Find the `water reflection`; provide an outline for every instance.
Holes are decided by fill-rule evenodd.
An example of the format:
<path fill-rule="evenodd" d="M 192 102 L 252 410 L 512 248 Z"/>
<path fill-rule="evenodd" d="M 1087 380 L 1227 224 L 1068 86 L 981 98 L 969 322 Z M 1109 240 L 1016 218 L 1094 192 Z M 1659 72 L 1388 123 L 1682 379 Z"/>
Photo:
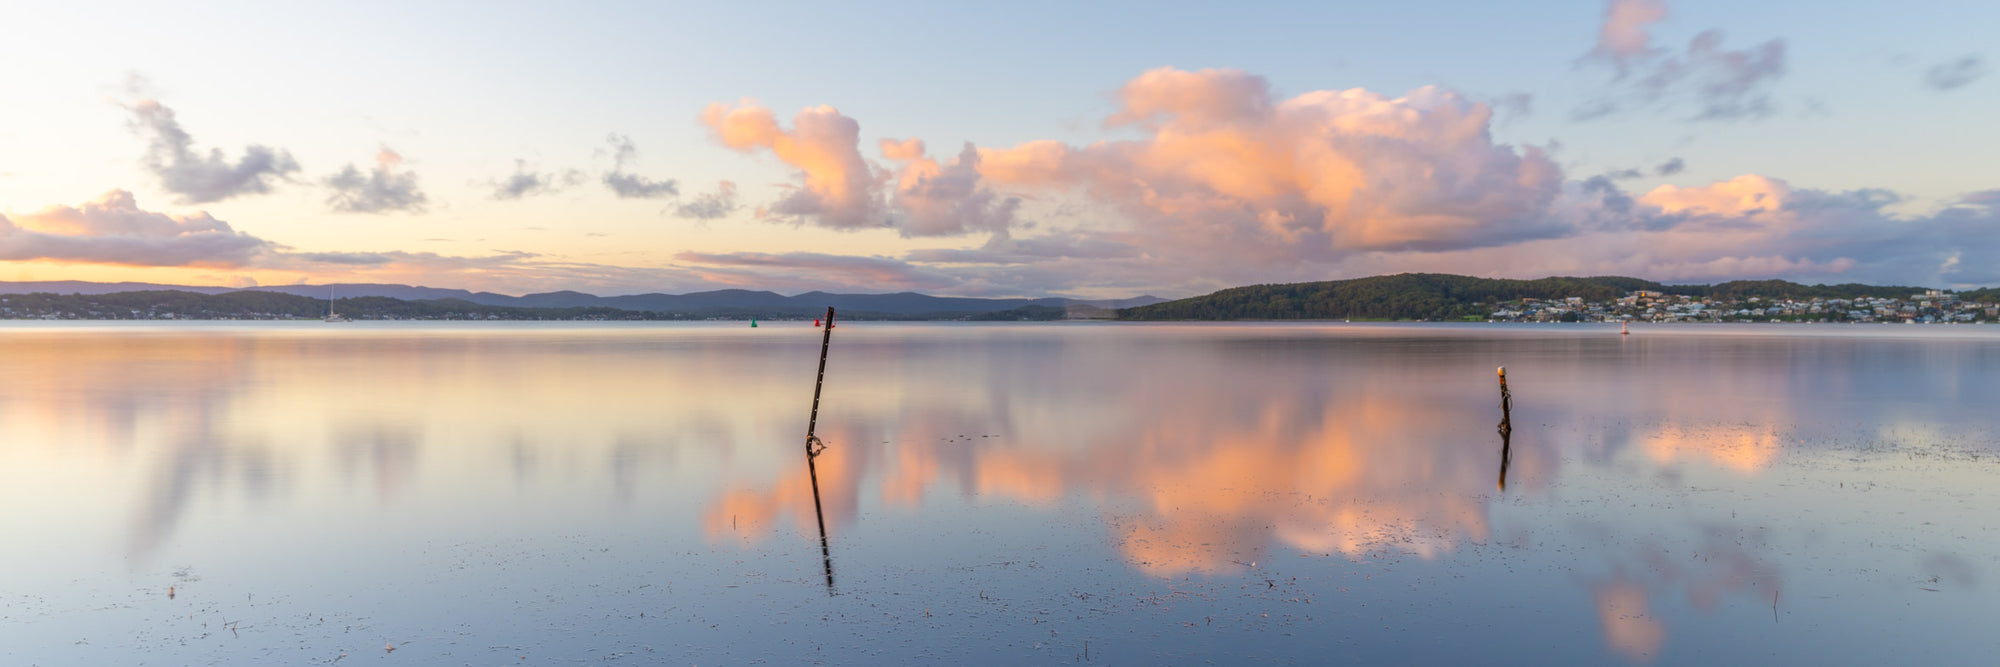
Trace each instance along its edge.
<path fill-rule="evenodd" d="M 392 553 L 450 534 L 586 535 L 630 513 L 659 519 L 672 548 L 802 554 L 816 536 L 822 556 L 813 575 L 835 592 L 830 544 L 843 538 L 843 601 L 865 587 L 880 552 L 844 536 L 924 517 L 950 521 L 992 506 L 1018 507 L 1084 533 L 1122 570 L 1148 581 L 1226 580 L 1274 562 L 1476 564 L 1517 552 L 1555 559 L 1570 579 L 1541 603 L 1574 605 L 1616 657 L 1661 660 L 1697 615 L 1780 607 L 1782 586 L 1814 568 L 1797 543 L 1847 529 L 1895 536 L 1906 564 L 1855 563 L 1945 591 L 1969 587 L 1992 562 L 1949 535 L 1891 530 L 1891 508 L 1857 529 L 1823 505 L 1850 494 L 1820 452 L 1862 453 L 1937 441 L 1990 456 L 2000 424 L 1972 407 L 2000 397 L 2000 347 L 1980 341 L 1592 335 L 1474 330 L 1271 327 L 908 327 L 843 324 L 821 414 L 809 415 L 809 436 L 838 445 L 796 472 L 797 407 L 807 400 L 803 379 L 827 333 L 802 326 L 574 328 L 174 328 L 73 332 L 9 331 L 0 360 L 0 451 L 10 486 L 40 488 L 39 505 L 105 521 L 118 536 L 112 560 L 135 570 L 165 566 L 213 544 L 267 544 L 318 532 Z M 1521 397 L 1502 378 L 1498 452 L 1493 447 L 1493 368 L 1514 369 Z M 1000 548 L 1031 551 L 1046 537 L 1023 529 Z M 1975 503 L 1970 480 L 1939 487 Z M 7 527 L 29 525 L 29 510 L 14 509 Z M 64 548 L 89 554 L 92 541 L 77 537 Z"/>
<path fill-rule="evenodd" d="M 819 541 L 822 555 L 826 585 L 830 595 L 834 592 L 834 577 L 829 538 L 826 529 L 825 518 L 818 487 L 817 469 L 812 464 L 812 460 L 818 457 L 822 452 L 824 448 L 820 450 L 809 450 L 807 454 L 809 466 L 809 475 L 812 482 L 815 518 L 819 533 Z"/>
<path fill-rule="evenodd" d="M 1497 486 L 1500 491 L 1505 491 L 1508 469 L 1511 463 L 1511 436 L 1512 432 L 1511 411 L 1512 398 L 1506 382 L 1505 367 L 1498 368 L 1499 383 L 1501 396 L 1500 404 L 1502 416 L 1496 430 L 1501 438 L 1500 468 Z"/>
<path fill-rule="evenodd" d="M 1677 591 L 1694 610 L 1710 615 L 1722 608 L 1725 598 L 1736 595 L 1759 607 L 1770 608 L 1770 622 L 1778 623 L 1777 609 L 1783 584 L 1769 556 L 1768 530 L 1709 524 L 1699 528 L 1697 537 L 1679 545 L 1647 539 L 1628 551 L 1608 553 L 1609 576 L 1590 585 L 1607 645 L 1616 653 L 1638 663 L 1658 660 L 1668 632 L 1668 623 L 1651 612 L 1651 599 Z"/>
<path fill-rule="evenodd" d="M 1261 345 L 1154 349 L 1175 364 L 1141 364 L 1142 357 L 1107 357 L 1093 348 L 1115 341 L 1084 341 L 1088 349 L 1029 356 L 1006 353 L 1008 364 L 972 369 L 1004 377 L 941 377 L 900 393 L 891 410 L 846 409 L 825 424 L 843 444 L 843 465 L 826 467 L 819 475 L 837 498 L 873 494 L 887 506 L 917 509 L 941 487 L 972 497 L 1046 506 L 1075 495 L 1132 501 L 1104 504 L 1103 520 L 1118 548 L 1137 569 L 1163 577 L 1236 571 L 1277 546 L 1318 554 L 1359 555 L 1374 551 L 1436 556 L 1467 540 L 1486 540 L 1489 531 L 1480 483 L 1492 466 L 1456 446 L 1477 430 L 1478 414 L 1468 409 L 1471 393 L 1446 382 L 1381 384 L 1340 368 L 1277 376 Z M 779 479 L 762 488 L 739 486 L 719 498 L 706 521 L 712 535 L 722 538 L 735 520 L 776 520 L 789 511 L 809 533 L 808 484 Z M 953 410 L 955 381 L 991 386 L 1006 402 L 1004 411 L 982 402 Z M 854 503 L 839 503 L 826 511 L 835 527 L 853 521 Z M 1335 349 L 1336 360 L 1372 365 L 1373 356 Z M 1141 374 L 1119 392 L 1098 389 L 1136 371 Z M 841 386 L 828 399 L 871 391 Z M 1264 384 L 1283 391 L 1219 390 Z M 1037 393 L 1023 394 L 1021 375 Z M 1241 365 L 1247 355 L 1262 363 Z"/>

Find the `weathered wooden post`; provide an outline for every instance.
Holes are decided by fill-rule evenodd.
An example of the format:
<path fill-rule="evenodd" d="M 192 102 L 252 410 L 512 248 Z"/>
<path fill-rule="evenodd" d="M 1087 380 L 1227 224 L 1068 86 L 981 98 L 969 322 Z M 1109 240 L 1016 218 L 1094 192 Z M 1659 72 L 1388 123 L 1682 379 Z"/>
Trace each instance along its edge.
<path fill-rule="evenodd" d="M 829 306 L 824 321 L 822 350 L 819 362 L 805 445 L 820 537 L 826 582 L 829 594 L 833 593 L 834 582 L 829 545 L 816 471 L 816 457 L 824 451 L 826 446 L 816 435 L 816 420 L 823 384 L 831 334 L 834 324 L 835 309 Z"/>
<path fill-rule="evenodd" d="M 824 443 L 815 436 L 817 414 L 823 386 L 827 358 L 830 345 L 831 331 L 834 327 L 835 309 L 828 306 L 823 333 L 822 351 L 820 356 L 806 439 L 806 447 L 809 458 L 816 457 L 825 447 Z"/>

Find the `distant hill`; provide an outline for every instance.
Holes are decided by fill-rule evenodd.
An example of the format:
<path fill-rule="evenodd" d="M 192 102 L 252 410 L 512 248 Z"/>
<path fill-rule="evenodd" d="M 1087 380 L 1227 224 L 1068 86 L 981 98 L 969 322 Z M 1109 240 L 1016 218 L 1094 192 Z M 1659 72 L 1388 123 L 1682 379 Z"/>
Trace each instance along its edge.
<path fill-rule="evenodd" d="M 210 295 L 240 292 L 284 294 L 314 299 L 380 297 L 404 301 L 449 301 L 501 308 L 564 309 L 614 309 L 697 317 L 810 317 L 830 306 L 859 315 L 908 319 L 950 319 L 1036 307 L 1063 308 L 1077 304 L 1109 309 L 1148 305 L 1165 301 L 1151 295 L 1112 300 L 941 297 L 909 292 L 882 294 L 840 294 L 814 291 L 789 297 L 768 291 L 729 289 L 676 295 L 656 293 L 604 297 L 570 290 L 514 296 L 485 292 L 388 284 L 288 285 L 235 288 L 134 283 L 100 283 L 77 281 L 47 281 L 43 282 L 0 282 L 0 294 L 106 295 L 133 292 L 187 292 Z"/>
<path fill-rule="evenodd" d="M 1206 295 L 1119 310 L 1120 320 L 1244 320 L 1346 319 L 1449 320 L 1487 315 L 1495 304 L 1527 298 L 1552 299 L 1579 297 L 1592 302 L 1609 301 L 1636 290 L 1722 298 L 1801 298 L 1906 297 L 1924 292 L 1922 287 L 1858 285 L 1805 285 L 1779 280 L 1726 282 L 1713 285 L 1669 285 L 1636 278 L 1613 276 L 1587 277 L 1554 277 L 1531 280 L 1492 279 L 1445 274 L 1412 273 L 1334 281 L 1250 286 L 1226 289 Z"/>

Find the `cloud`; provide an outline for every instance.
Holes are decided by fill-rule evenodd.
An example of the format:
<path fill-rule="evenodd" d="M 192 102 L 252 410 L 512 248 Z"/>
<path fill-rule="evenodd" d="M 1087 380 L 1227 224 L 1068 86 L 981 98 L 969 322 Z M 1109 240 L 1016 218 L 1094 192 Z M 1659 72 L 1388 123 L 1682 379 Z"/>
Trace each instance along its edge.
<path fill-rule="evenodd" d="M 1612 62 L 1623 76 L 1634 61 L 1658 53 L 1658 49 L 1651 46 L 1648 26 L 1665 18 L 1668 11 L 1663 0 L 1611 0 L 1607 3 L 1604 20 L 1600 25 L 1598 41 L 1586 57 Z"/>
<path fill-rule="evenodd" d="M 1544 275 L 1633 275 L 1657 280 L 1706 282 L 1750 278 L 1782 278 L 1805 282 L 1854 282 L 1943 286 L 2000 284 L 2000 225 L 2000 212 L 1985 206 L 1959 205 L 1921 216 L 1895 216 L 1884 210 L 1902 198 L 1877 189 L 1839 192 L 1796 187 L 1780 179 L 1748 174 L 1700 186 L 1664 185 L 1639 195 L 1623 195 L 1605 181 L 1596 200 L 1574 195 L 1565 198 L 1569 214 L 1590 220 L 1572 236 L 1523 242 L 1514 246 L 1428 254 L 1376 255 L 1352 258 L 1335 270 L 1351 275 L 1412 271 L 1440 271 L 1504 277 L 1538 277 Z M 1611 202 L 1615 197 L 1629 201 L 1622 210 Z"/>
<path fill-rule="evenodd" d="M 259 272 L 256 276 L 238 274 L 229 281 L 260 280 L 267 284 L 285 284 L 302 280 L 433 284 L 517 294 L 548 291 L 551 285 L 603 294 L 625 294 L 665 290 L 683 292 L 714 288 L 717 284 L 690 270 L 672 267 L 629 267 L 568 261 L 527 252 L 499 252 L 478 256 L 456 256 L 425 252 L 385 251 L 300 251 L 238 230 L 205 212 L 179 215 L 143 210 L 132 193 L 116 189 L 80 206 L 51 206 L 32 213 L 0 215 L 0 261 L 45 261 L 142 267 L 197 267 Z M 921 275 L 924 268 L 904 267 L 908 275 Z M 926 285 L 952 280 L 934 277 Z M 738 282 L 750 279 L 738 274 Z"/>
<path fill-rule="evenodd" d="M 268 193 L 275 183 L 288 179 L 301 168 L 287 151 L 254 144 L 245 147 L 241 158 L 232 163 L 221 149 L 213 149 L 202 155 L 193 148 L 193 138 L 180 125 L 171 109 L 151 99 L 140 99 L 124 107 L 131 115 L 129 126 L 148 143 L 148 150 L 141 164 L 159 179 L 163 188 L 174 194 L 181 204 L 211 203 L 243 195 Z"/>
<path fill-rule="evenodd" d="M 1437 250 L 1509 243 L 1514 240 L 1564 234 L 1565 223 L 1543 214 L 1561 189 L 1561 170 L 1537 148 L 1516 149 L 1493 143 L 1488 132 L 1491 110 L 1444 89 L 1426 86 L 1396 99 L 1361 89 L 1309 92 L 1287 100 L 1273 100 L 1263 79 L 1235 70 L 1186 71 L 1166 68 L 1146 72 L 1121 89 L 1122 106 L 1106 124 L 1140 131 L 1141 138 L 1075 147 L 1045 140 L 981 152 L 984 176 L 1001 185 L 1082 191 L 1142 222 L 1135 231 L 1153 244 L 1193 251 L 1233 251 L 1239 263 L 1323 259 L 1372 250 Z"/>
<path fill-rule="evenodd" d="M 930 271 L 903 261 L 890 258 L 800 252 L 779 254 L 750 252 L 718 253 L 683 252 L 674 256 L 677 261 L 695 266 L 686 267 L 707 281 L 722 284 L 806 290 L 819 289 L 841 289 L 877 292 L 944 289 L 955 286 L 961 281 L 946 274 Z"/>
<path fill-rule="evenodd" d="M 322 182 L 333 191 L 327 201 L 333 211 L 347 213 L 383 213 L 396 212 L 423 213 L 428 198 L 420 189 L 415 172 L 411 170 L 396 170 L 404 160 L 398 153 L 385 146 L 376 155 L 376 168 L 365 173 L 352 164 Z"/>
<path fill-rule="evenodd" d="M 1514 92 L 1501 95 L 1495 99 L 1491 104 L 1495 111 L 1516 118 L 1530 116 L 1533 112 L 1533 98 L 1531 94 L 1523 92 Z"/>
<path fill-rule="evenodd" d="M 518 200 L 528 196 L 540 194 L 552 194 L 582 182 L 582 173 L 573 170 L 545 173 L 528 170 L 526 160 L 515 159 L 516 168 L 514 173 L 504 179 L 492 181 L 490 184 L 493 189 L 492 197 L 497 200 Z"/>
<path fill-rule="evenodd" d="M 770 110 L 747 100 L 735 106 L 710 105 L 701 116 L 721 144 L 745 152 L 767 151 L 800 171 L 801 181 L 775 202 L 758 212 L 763 217 L 791 219 L 836 229 L 851 230 L 892 227 L 905 237 L 945 236 L 1005 230 L 1016 225 L 1020 199 L 1002 195 L 986 187 L 981 171 L 982 153 L 969 142 L 949 164 L 930 158 L 923 140 L 880 140 L 877 148 L 896 168 L 886 168 L 865 158 L 859 150 L 860 123 L 828 105 L 805 109 L 794 116 L 792 130 L 783 129 Z"/>
<path fill-rule="evenodd" d="M 654 199 L 678 196 L 678 183 L 673 179 L 653 180 L 628 172 L 628 168 L 637 158 L 637 148 L 628 136 L 612 133 L 607 138 L 613 149 L 614 168 L 602 176 L 602 181 L 618 198 Z"/>
<path fill-rule="evenodd" d="M 130 191 L 114 190 L 79 207 L 53 206 L 11 219 L 0 215 L 0 261 L 40 260 L 137 266 L 243 267 L 277 248 L 275 244 L 232 229 L 228 224 L 203 212 L 178 216 L 142 210 Z"/>
<path fill-rule="evenodd" d="M 1604 172 L 1604 178 L 1610 178 L 1610 180 L 1634 180 L 1634 178 L 1645 178 L 1649 174 L 1663 178 L 1688 171 L 1688 164 L 1679 158 L 1669 158 L 1665 161 L 1655 165 L 1650 172 L 1636 168 L 1626 168 L 1612 172 Z"/>
<path fill-rule="evenodd" d="M 896 142 L 884 139 L 881 143 L 883 155 L 902 164 L 897 174 L 892 204 L 896 212 L 896 225 L 905 237 L 953 235 L 969 232 L 1001 232 L 1014 225 L 1020 202 L 1019 198 L 1002 196 L 981 185 L 980 153 L 969 141 L 950 164 L 941 164 L 925 155 L 925 145 L 919 140 Z"/>
<path fill-rule="evenodd" d="M 1121 284 L 1181 293 L 1239 284 L 1304 281 L 1411 271 L 1433 271 L 1507 277 L 1619 274 L 1667 280 L 1706 281 L 1757 278 L 1965 285 L 2000 281 L 2000 241 L 2000 194 L 1979 192 L 1934 215 L 1899 217 L 1884 210 L 1901 197 L 1878 189 L 1841 192 L 1796 187 L 1781 179 L 1751 173 L 1703 185 L 1670 184 L 1628 194 L 1613 179 L 1684 174 L 1686 161 L 1675 157 L 1644 171 L 1635 169 L 1571 181 L 1539 151 L 1491 143 L 1486 110 L 1446 91 L 1425 88 L 1398 99 L 1361 90 L 1312 92 L 1279 101 L 1243 73 L 1160 71 L 1135 78 L 1111 124 L 1140 131 L 1139 138 L 1077 146 L 1047 140 L 983 151 L 982 171 L 996 184 L 1055 197 L 1080 197 L 1113 210 L 1117 221 L 1025 238 L 997 234 L 984 247 L 913 250 L 905 259 L 961 276 L 964 289 L 976 267 L 985 288 L 1032 293 L 1082 284 Z"/>
<path fill-rule="evenodd" d="M 1141 74 L 1119 89 L 1118 105 L 1103 123 L 1119 137 L 1080 145 L 1046 139 L 964 153 L 949 163 L 932 160 L 920 139 L 879 142 L 886 170 L 851 150 L 859 124 L 825 107 L 806 110 L 800 128 L 822 123 L 845 128 L 830 141 L 809 130 L 786 130 L 761 107 L 712 107 L 705 117 L 725 145 L 777 154 L 804 173 L 798 189 L 888 222 L 906 237 L 938 232 L 984 233 L 983 242 L 908 249 L 899 258 L 822 255 L 683 255 L 676 259 L 705 280 L 745 286 L 848 286 L 937 290 L 952 294 L 1121 296 L 1141 292 L 1190 295 L 1236 285 L 1312 281 L 1412 271 L 1532 278 L 1554 275 L 1631 275 L 1658 280 L 1707 282 L 1751 278 L 1964 286 L 2000 282 L 2000 193 L 1978 192 L 1932 214 L 1891 214 L 1903 197 L 1883 190 L 1821 191 L 1760 174 L 1626 192 L 1618 179 L 1685 175 L 1684 159 L 1584 178 L 1571 178 L 1539 148 L 1496 143 L 1491 136 L 1492 110 L 1450 90 L 1426 86 L 1397 97 L 1360 89 L 1274 95 L 1263 79 L 1240 71 L 1158 69 Z M 994 222 L 1005 200 L 1069 221 L 1061 228 Z M 927 218 L 930 205 L 950 212 Z"/>
<path fill-rule="evenodd" d="M 726 216 L 740 208 L 737 198 L 737 190 L 735 184 L 729 181 L 720 181 L 715 192 L 698 195 L 691 200 L 677 205 L 674 210 L 677 217 L 704 220 L 716 219 Z"/>
<path fill-rule="evenodd" d="M 1605 63 L 1614 69 L 1612 83 L 1604 97 L 1589 101 L 1572 110 L 1571 119 L 1582 122 L 1637 108 L 1675 110 L 1692 107 L 1693 113 L 1687 120 L 1729 120 L 1759 118 L 1772 113 L 1771 89 L 1786 70 L 1786 45 L 1782 39 L 1772 39 L 1750 48 L 1733 50 L 1723 47 L 1724 34 L 1718 30 L 1707 30 L 1696 34 L 1680 52 L 1654 46 L 1648 28 L 1666 16 L 1665 4 L 1657 0 L 1612 0 L 1608 5 L 1596 45 L 1578 61 L 1582 63 Z"/>
<path fill-rule="evenodd" d="M 261 268 L 311 275 L 314 281 L 331 281 L 445 285 L 468 289 L 513 294 L 544 292 L 554 289 L 572 289 L 600 295 L 628 294 L 663 291 L 679 293 L 712 289 L 718 286 L 692 271 L 671 267 L 631 267 L 569 261 L 527 252 L 502 252 L 473 256 L 456 256 L 425 252 L 386 251 L 367 252 L 287 253 L 273 255 L 260 262 Z"/>
<path fill-rule="evenodd" d="M 1961 199 L 1961 204 L 1992 208 L 2000 207 L 2000 189 L 1991 189 L 1964 195 Z"/>
<path fill-rule="evenodd" d="M 1723 34 L 1716 29 L 1696 34 L 1682 57 L 1667 59 L 1641 81 L 1642 87 L 1655 98 L 1663 97 L 1686 85 L 1692 87 L 1693 96 L 1700 109 L 1695 120 L 1760 117 L 1771 113 L 1768 88 L 1785 70 L 1785 43 L 1778 39 L 1769 40 L 1753 48 L 1733 51 L 1722 48 Z"/>
<path fill-rule="evenodd" d="M 1937 91 L 1948 91 L 1957 89 L 1983 78 L 1988 72 L 1982 58 L 1977 55 L 1969 55 L 1930 67 L 1925 73 L 1924 84 Z"/>
<path fill-rule="evenodd" d="M 304 262 L 358 266 L 372 266 L 388 264 L 396 260 L 392 253 L 352 252 L 308 252 L 306 253 L 292 253 L 288 257 Z"/>
<path fill-rule="evenodd" d="M 1097 260 L 1137 257 L 1142 251 L 1138 248 L 1109 238 L 1066 232 L 1059 232 L 1026 239 L 1016 239 L 1009 233 L 1003 231 L 993 235 L 985 244 L 975 249 L 921 249 L 910 252 L 905 258 L 915 262 L 957 264 L 1024 264 L 1071 258 Z"/>
<path fill-rule="evenodd" d="M 771 217 L 793 218 L 836 229 L 862 229 L 889 225 L 881 189 L 888 175 L 870 163 L 859 152 L 859 123 L 829 105 L 805 109 L 793 117 L 793 130 L 780 128 L 773 112 L 747 100 L 733 107 L 715 103 L 705 109 L 700 119 L 723 145 L 746 153 L 767 150 L 787 164 L 799 170 L 803 183 L 759 213 Z"/>

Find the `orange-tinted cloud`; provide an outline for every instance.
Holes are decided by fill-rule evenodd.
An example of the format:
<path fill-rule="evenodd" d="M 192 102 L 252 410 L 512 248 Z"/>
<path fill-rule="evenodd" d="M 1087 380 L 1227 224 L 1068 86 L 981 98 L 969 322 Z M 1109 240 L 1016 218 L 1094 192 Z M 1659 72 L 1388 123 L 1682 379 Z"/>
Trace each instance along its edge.
<path fill-rule="evenodd" d="M 144 209 L 131 192 L 114 190 L 78 206 L 55 205 L 31 213 L 0 216 L 0 261 L 48 261 L 71 265 L 98 265 L 120 272 L 115 279 L 148 280 L 181 284 L 213 284 L 207 280 L 191 280 L 188 268 L 227 269 L 250 284 L 337 280 L 415 284 L 440 283 L 492 291 L 531 293 L 553 282 L 591 289 L 628 291 L 671 289 L 690 291 L 714 285 L 698 271 L 678 268 L 634 268 L 563 261 L 526 252 L 501 252 L 480 256 L 454 256 L 423 252 L 302 252 L 240 230 L 206 212 L 172 214 Z M 925 273 L 912 270 L 912 284 L 930 288 L 950 281 L 933 275 L 928 281 L 915 279 Z M 880 266 L 872 277 L 883 277 Z"/>
<path fill-rule="evenodd" d="M 1746 174 L 1732 179 L 1703 186 L 1679 187 L 1669 184 L 1659 186 L 1638 199 L 1641 203 L 1657 207 L 1664 213 L 1737 217 L 1780 213 L 1789 198 L 1790 188 L 1783 182 L 1760 175 Z"/>
<path fill-rule="evenodd" d="M 1397 99 L 1360 89 L 1310 92 L 1287 100 L 1274 100 L 1264 79 L 1236 70 L 1186 71 L 1163 67 L 1143 74 L 1120 89 L 1121 108 L 1105 122 L 1142 131 L 1143 138 L 1077 147 L 1035 141 L 1011 148 L 983 151 L 987 177 L 998 183 L 1080 189 L 1123 208 L 1158 242 L 1227 250 L 1242 258 L 1322 259 L 1370 250 L 1437 250 L 1490 245 L 1563 233 L 1543 214 L 1562 188 L 1561 170 L 1537 150 L 1496 145 L 1486 131 L 1492 110 L 1444 89 L 1426 86 Z"/>
<path fill-rule="evenodd" d="M 1159 68 L 1123 84 L 1105 124 L 1122 138 L 1082 144 L 1037 139 L 1008 147 L 966 148 L 951 162 L 933 158 L 921 139 L 875 139 L 886 168 L 861 156 L 859 123 L 825 106 L 804 110 L 787 130 L 769 110 L 752 104 L 711 106 L 703 118 L 721 143 L 745 151 L 770 151 L 803 173 L 799 186 L 765 211 L 844 229 L 888 227 L 907 237 L 988 232 L 984 245 L 914 249 L 900 258 L 903 273 L 930 273 L 949 292 L 968 295 L 1198 293 L 1241 284 L 1307 281 L 1413 271 L 1527 278 L 1555 275 L 1631 275 L 1674 282 L 1764 278 L 1969 285 L 2000 281 L 2000 210 L 1971 201 L 1928 216 L 1902 217 L 1885 210 L 1900 197 L 1877 189 L 1837 192 L 1798 187 L 1772 176 L 1751 173 L 1708 184 L 1670 184 L 1629 194 L 1608 176 L 1573 181 L 1539 148 L 1495 143 L 1490 131 L 1492 109 L 1451 90 L 1424 86 L 1398 97 L 1361 89 L 1317 90 L 1282 98 L 1260 77 L 1242 71 Z M 1690 88 L 1709 114 L 1753 114 L 1782 63 L 1782 44 L 1775 41 L 1753 53 L 1722 50 L 1712 32 L 1696 38 L 1685 54 L 1656 49 L 1646 31 L 1665 14 L 1662 3 L 1625 0 L 1609 4 L 1600 50 L 1645 66 L 1662 92 Z M 731 284 L 758 285 L 757 274 L 733 276 Z M 1677 160 L 1655 170 L 1662 177 L 1679 175 Z"/>
<path fill-rule="evenodd" d="M 983 185 L 978 152 L 969 142 L 955 159 L 946 164 L 928 157 L 923 140 L 880 140 L 877 145 L 883 156 L 899 166 L 891 170 L 864 158 L 859 148 L 860 124 L 829 106 L 804 109 L 794 117 L 792 130 L 782 128 L 771 111 L 747 100 L 734 107 L 717 104 L 707 107 L 701 118 L 721 144 L 747 153 L 764 149 L 800 171 L 802 183 L 762 211 L 764 216 L 800 219 L 836 229 L 894 228 L 905 237 L 938 236 L 1003 231 L 1014 225 L 1019 199 L 998 194 Z"/>
<path fill-rule="evenodd" d="M 897 213 L 897 225 L 905 236 L 936 236 L 978 231 L 1002 233 L 1014 224 L 1020 199 L 1000 195 L 982 186 L 980 169 L 981 155 L 969 142 L 952 162 L 942 164 L 928 157 L 922 140 L 899 141 L 882 140 L 881 149 L 886 158 L 902 163 L 895 177 L 896 184 L 892 201 Z"/>
<path fill-rule="evenodd" d="M 80 206 L 53 206 L 11 219 L 0 215 L 0 260 L 24 260 L 45 259 L 86 263 L 140 266 L 183 266 L 238 267 L 250 264 L 261 255 L 274 251 L 277 245 L 239 231 L 205 212 L 177 216 L 140 209 L 131 192 L 116 189 Z"/>
<path fill-rule="evenodd" d="M 701 113 L 701 121 L 723 145 L 744 152 L 766 150 L 801 172 L 803 184 L 770 206 L 767 213 L 777 216 L 800 217 L 828 227 L 850 229 L 886 226 L 887 219 L 880 189 L 887 176 L 863 158 L 859 150 L 860 124 L 829 105 L 803 109 L 793 117 L 793 130 L 781 129 L 772 111 L 747 100 L 735 106 L 712 104 Z"/>

